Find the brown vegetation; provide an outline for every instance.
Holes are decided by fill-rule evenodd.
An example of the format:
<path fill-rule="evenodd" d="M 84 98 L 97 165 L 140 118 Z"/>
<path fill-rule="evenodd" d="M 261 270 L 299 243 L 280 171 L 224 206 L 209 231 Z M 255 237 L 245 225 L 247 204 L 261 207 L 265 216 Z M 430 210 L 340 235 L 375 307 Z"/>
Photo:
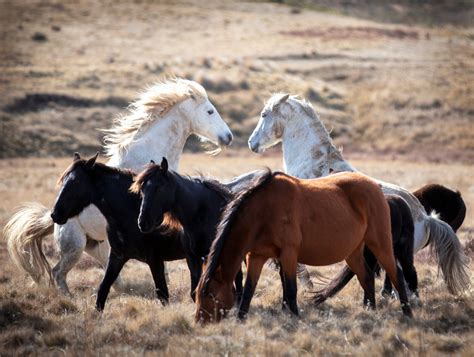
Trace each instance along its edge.
<path fill-rule="evenodd" d="M 310 99 L 339 143 L 354 151 L 370 153 L 391 153 L 420 160 L 427 159 L 441 161 L 460 160 L 467 162 L 474 160 L 474 105 L 472 100 L 474 77 L 474 48 L 472 24 L 463 20 L 473 11 L 467 2 L 411 2 L 399 0 L 388 7 L 382 3 L 318 1 L 288 2 L 292 5 L 305 5 L 296 11 L 284 5 L 263 3 L 201 2 L 177 4 L 169 2 L 119 2 L 69 3 L 17 1 L 3 4 L 0 13 L 0 60 L 2 64 L 0 75 L 0 128 L 5 135 L 0 136 L 0 157 L 66 155 L 76 150 L 91 153 L 99 147 L 103 134 L 96 129 L 110 127 L 114 117 L 125 112 L 125 107 L 146 85 L 170 75 L 183 76 L 201 82 L 235 134 L 235 145 L 244 146 L 265 100 L 276 90 L 299 94 Z M 388 19 L 405 23 L 396 25 L 380 22 Z M 456 20 L 465 27 L 449 26 Z M 338 12 L 359 17 L 340 16 Z M 415 21 L 425 15 L 426 21 Z M 195 150 L 195 142 L 188 146 Z"/>
<path fill-rule="evenodd" d="M 258 157 L 244 148 L 265 100 L 276 90 L 299 94 L 310 100 L 352 163 L 366 174 L 413 189 L 434 181 L 460 190 L 467 203 L 467 216 L 459 235 L 470 258 L 474 257 L 474 195 L 472 163 L 474 159 L 474 52 L 473 7 L 470 1 L 395 1 L 386 6 L 386 2 L 306 0 L 298 7 L 270 3 L 138 1 L 65 2 L 59 1 L 8 1 L 0 4 L 0 158 L 0 228 L 4 226 L 18 204 L 25 201 L 38 201 L 51 206 L 57 191 L 56 179 L 72 159 L 50 157 L 69 155 L 76 150 L 84 154 L 96 152 L 103 136 L 96 128 L 107 128 L 144 86 L 171 74 L 200 81 L 235 134 L 234 147 L 217 157 L 186 154 L 181 165 L 184 172 L 209 174 L 225 179 L 262 166 L 281 169 L 281 155 L 277 149 Z M 36 286 L 12 265 L 4 243 L 0 241 L 0 355 L 37 354 L 144 354 L 148 352 L 181 355 L 224 354 L 285 355 L 318 354 L 395 355 L 474 354 L 474 311 L 472 290 L 457 298 L 448 294 L 426 249 L 415 256 L 423 305 L 414 309 L 415 320 L 404 321 L 394 301 L 382 301 L 377 295 L 378 311 L 372 312 L 361 308 L 362 291 L 355 280 L 336 298 L 315 309 L 300 293 L 301 319 L 294 319 L 280 311 L 281 288 L 278 274 L 265 267 L 246 324 L 238 324 L 233 315 L 221 324 L 201 328 L 193 323 L 194 306 L 189 297 L 189 274 L 183 262 L 168 264 L 172 305 L 165 308 L 153 299 L 153 283 L 145 265 L 130 261 L 123 274 L 130 290 L 125 295 L 111 291 L 108 306 L 101 317 L 94 312 L 95 293 L 103 271 L 86 255 L 68 277 L 74 297 L 62 296 L 57 289 Z M 46 246 L 47 258 L 55 264 L 58 252 L 52 238 Z M 338 265 L 319 269 L 328 276 L 340 270 Z M 37 155 L 43 159 L 12 159 Z M 293 6 L 302 2 L 281 0 Z M 425 163 L 426 159 L 442 163 Z"/>
<path fill-rule="evenodd" d="M 458 353 L 462 355 L 472 355 L 474 343 L 474 311 L 472 291 L 458 298 L 449 295 L 426 249 L 417 255 L 415 264 L 419 275 L 422 306 L 414 308 L 414 321 L 404 321 L 395 301 L 383 301 L 377 293 L 378 310 L 374 312 L 367 311 L 361 306 L 362 290 L 355 279 L 337 296 L 316 309 L 300 292 L 299 305 L 303 311 L 299 320 L 280 311 L 281 288 L 278 273 L 269 268 L 265 268 L 252 303 L 248 321 L 244 324 L 237 323 L 233 312 L 229 318 L 220 324 L 202 328 L 193 322 L 195 306 L 189 297 L 189 274 L 184 262 L 167 264 L 169 271 L 170 307 L 163 307 L 154 299 L 152 279 L 147 267 L 139 262 L 129 262 L 124 269 L 124 278 L 129 288 L 129 293 L 119 294 L 112 290 L 108 305 L 101 317 L 94 312 L 95 293 L 103 272 L 90 257 L 85 256 L 68 277 L 74 297 L 63 296 L 54 288 L 33 286 L 30 280 L 14 267 L 6 252 L 5 245 L 0 243 L 0 257 L 3 264 L 0 274 L 0 354 L 38 353 L 99 354 L 141 354 L 150 351 L 178 355 L 227 354 L 324 354 L 389 355 Z M 473 259 L 474 223 L 471 167 L 459 164 L 442 165 L 420 164 L 398 161 L 374 161 L 360 158 L 350 161 L 364 173 L 414 189 L 427 182 L 441 181 L 446 185 L 460 189 L 468 205 L 468 214 L 459 234 L 469 256 Z M 70 162 L 71 158 L 59 159 L 16 159 L 0 160 L 0 195 L 2 202 L 0 209 L 0 228 L 4 225 L 20 201 L 37 200 L 50 206 L 55 198 L 57 178 Z M 199 172 L 222 178 L 229 178 L 246 171 L 267 166 L 281 169 L 281 157 L 272 153 L 262 156 L 245 151 L 229 151 L 217 157 L 200 154 L 188 154 L 183 157 L 182 170 L 191 174 Z M 51 238 L 48 243 L 47 256 L 54 264 L 57 260 L 57 250 Z M 337 265 L 318 269 L 329 277 L 341 268 Z M 314 282 L 316 268 L 310 267 Z M 383 281 L 377 280 L 377 292 Z"/>

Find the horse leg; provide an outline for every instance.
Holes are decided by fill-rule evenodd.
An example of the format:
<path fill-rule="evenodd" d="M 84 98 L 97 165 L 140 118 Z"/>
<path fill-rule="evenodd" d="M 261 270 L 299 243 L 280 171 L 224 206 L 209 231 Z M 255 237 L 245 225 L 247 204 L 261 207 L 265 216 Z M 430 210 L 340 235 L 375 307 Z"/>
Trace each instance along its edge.
<path fill-rule="evenodd" d="M 385 271 L 385 276 L 383 288 L 381 292 L 382 296 L 385 297 L 389 297 L 393 296 L 393 287 L 387 273 Z"/>
<path fill-rule="evenodd" d="M 386 244 L 380 244 L 381 243 L 386 243 L 379 240 L 378 242 L 379 244 L 375 244 L 370 248 L 376 256 L 382 268 L 385 269 L 386 273 L 390 279 L 395 288 L 398 292 L 403 313 L 409 317 L 413 317 L 410 305 L 407 297 L 403 275 L 403 273 L 396 263 L 391 244 L 391 240 L 389 239 L 390 245 Z"/>
<path fill-rule="evenodd" d="M 79 261 L 86 246 L 87 239 L 85 234 L 77 219 L 73 218 L 67 221 L 63 226 L 55 225 L 54 234 L 58 246 L 60 251 L 60 258 L 58 262 L 52 270 L 53 277 L 62 292 L 71 295 L 66 280 L 67 274 Z"/>
<path fill-rule="evenodd" d="M 201 260 L 198 258 L 191 257 L 187 257 L 186 260 L 188 267 L 190 271 L 191 285 L 191 290 L 190 295 L 193 301 L 194 302 L 195 302 L 195 298 L 196 290 L 200 278 L 202 273 L 202 269 Z"/>
<path fill-rule="evenodd" d="M 237 306 L 239 306 L 242 298 L 243 286 L 242 282 L 243 280 L 243 273 L 241 267 L 238 272 L 234 281 L 236 293 L 236 302 Z"/>
<path fill-rule="evenodd" d="M 419 297 L 418 290 L 418 281 L 416 269 L 415 270 L 413 259 L 413 253 L 409 254 L 406 252 L 405 254 L 399 255 L 398 259 L 400 264 L 403 271 L 403 275 L 406 281 L 411 292 L 417 297 Z"/>
<path fill-rule="evenodd" d="M 364 297 L 363 304 L 369 308 L 374 309 L 376 308 L 375 293 L 375 289 L 374 272 L 367 263 L 363 253 L 364 248 L 364 244 L 361 244 L 346 260 L 346 262 L 350 268 L 356 275 L 361 285 L 364 290 Z"/>
<path fill-rule="evenodd" d="M 93 239 L 86 235 L 87 239 L 85 249 L 85 251 L 97 261 L 105 271 L 108 263 L 108 257 L 110 253 L 110 245 L 108 240 L 102 241 L 98 241 Z M 125 291 L 125 285 L 122 279 L 119 275 L 113 285 L 114 289 L 120 292 Z"/>
<path fill-rule="evenodd" d="M 167 305 L 169 298 L 169 294 L 165 276 L 165 270 L 163 261 L 157 258 L 150 260 L 149 265 L 154 281 L 155 285 L 155 289 L 156 295 L 163 305 Z"/>
<path fill-rule="evenodd" d="M 261 256 L 256 256 L 249 254 L 247 256 L 247 275 L 242 296 L 242 300 L 239 309 L 238 313 L 238 317 L 240 320 L 244 320 L 248 312 L 251 300 L 255 291 L 256 286 L 261 273 L 262 268 L 267 259 Z"/>
<path fill-rule="evenodd" d="M 282 305 L 282 309 L 285 310 L 288 305 L 287 295 L 285 281 L 283 271 L 281 267 L 281 265 L 279 262 L 279 273 L 283 290 L 283 296 Z"/>
<path fill-rule="evenodd" d="M 286 302 L 291 313 L 298 317 L 299 313 L 297 303 L 297 281 L 296 277 L 297 267 L 297 255 L 295 249 L 286 249 L 281 252 L 279 260 L 280 260 L 282 274 L 283 278 L 284 304 Z"/>
<path fill-rule="evenodd" d="M 105 274 L 105 275 L 99 287 L 96 303 L 96 309 L 99 311 L 103 311 L 108 294 L 113 283 L 115 281 L 124 265 L 126 263 L 126 259 L 118 257 L 112 253 L 111 253 Z"/>

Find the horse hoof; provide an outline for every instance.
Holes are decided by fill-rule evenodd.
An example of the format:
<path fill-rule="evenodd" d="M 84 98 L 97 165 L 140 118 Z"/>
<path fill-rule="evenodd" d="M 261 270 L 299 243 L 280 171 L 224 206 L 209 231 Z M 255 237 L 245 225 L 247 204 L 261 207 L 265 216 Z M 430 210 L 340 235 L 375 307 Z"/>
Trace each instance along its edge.
<path fill-rule="evenodd" d="M 406 318 L 411 319 L 413 318 L 413 314 L 411 309 L 410 304 L 402 304 L 402 309 L 403 313 Z"/>
<path fill-rule="evenodd" d="M 393 292 L 392 290 L 382 289 L 381 292 L 381 294 L 383 298 L 387 298 L 392 297 Z"/>

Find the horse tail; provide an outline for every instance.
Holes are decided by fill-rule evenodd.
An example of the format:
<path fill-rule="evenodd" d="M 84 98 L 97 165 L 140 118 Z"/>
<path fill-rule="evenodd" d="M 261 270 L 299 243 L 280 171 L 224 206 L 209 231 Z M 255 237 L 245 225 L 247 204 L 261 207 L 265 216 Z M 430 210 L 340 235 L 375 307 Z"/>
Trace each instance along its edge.
<path fill-rule="evenodd" d="M 322 289 L 317 291 L 312 294 L 311 298 L 314 304 L 317 306 L 335 295 L 340 291 L 348 284 L 355 274 L 351 271 L 347 264 L 341 271 L 334 279 L 329 282 L 329 284 Z"/>
<path fill-rule="evenodd" d="M 431 253 L 435 255 L 439 268 L 448 287 L 448 291 L 452 294 L 456 294 L 461 292 L 467 288 L 470 283 L 470 279 L 468 271 L 468 257 L 464 254 L 462 245 L 452 228 L 446 223 L 437 218 L 435 214 L 427 217 L 427 223 L 426 228 L 431 249 Z"/>
<path fill-rule="evenodd" d="M 456 191 L 457 196 L 457 200 L 458 212 L 454 219 L 453 219 L 449 222 L 447 222 L 452 228 L 455 232 L 458 230 L 464 221 L 466 214 L 466 206 L 464 200 L 463 200 L 460 192 Z"/>
<path fill-rule="evenodd" d="M 54 229 L 54 224 L 50 216 L 50 210 L 39 203 L 25 203 L 12 217 L 7 223 L 4 228 L 4 237 L 10 257 L 18 268 L 25 270 L 33 279 L 36 283 L 40 283 L 45 272 L 49 278 L 50 285 L 54 284 L 51 268 L 46 258 L 42 249 L 42 242 L 44 238 L 52 234 Z"/>

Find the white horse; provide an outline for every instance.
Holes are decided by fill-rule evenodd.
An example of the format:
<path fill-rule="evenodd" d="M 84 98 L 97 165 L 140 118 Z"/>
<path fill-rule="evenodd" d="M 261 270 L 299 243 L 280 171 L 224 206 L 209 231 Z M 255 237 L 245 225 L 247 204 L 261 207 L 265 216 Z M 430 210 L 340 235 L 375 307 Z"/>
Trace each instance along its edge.
<path fill-rule="evenodd" d="M 109 157 L 107 165 L 139 171 L 152 159 L 159 160 L 163 157 L 167 157 L 171 169 L 177 170 L 184 145 L 188 137 L 193 134 L 218 145 L 229 145 L 233 138 L 230 130 L 208 98 L 205 89 L 196 82 L 182 79 L 173 79 L 155 85 L 142 93 L 136 101 L 131 104 L 129 115 L 117 118 L 113 128 L 109 130 L 105 140 L 105 150 Z M 71 219 L 64 225 L 54 225 L 50 216 L 50 210 L 39 203 L 30 203 L 21 208 L 10 220 L 5 227 L 4 234 L 10 255 L 17 266 L 24 269 L 36 282 L 40 282 L 45 273 L 49 276 L 49 280 L 52 285 L 55 281 L 62 291 L 69 293 L 66 277 L 69 272 L 79 260 L 84 250 L 98 261 L 105 270 L 110 249 L 107 238 L 105 219 L 96 207 L 92 205 L 83 210 L 78 216 Z M 52 270 L 42 251 L 42 240 L 53 233 L 53 225 L 56 240 L 60 250 L 60 260 Z M 121 288 L 122 282 L 118 278 L 117 287 Z"/>
<path fill-rule="evenodd" d="M 328 132 L 310 103 L 287 94 L 276 94 L 269 99 L 263 110 L 259 121 L 248 141 L 250 149 L 256 153 L 260 153 L 279 142 L 282 142 L 285 173 L 301 178 L 314 178 L 326 176 L 331 172 L 346 171 L 358 171 L 345 160 L 341 153 L 334 145 Z M 406 190 L 398 186 L 378 180 L 385 194 L 394 194 L 400 196 L 409 204 L 415 224 L 414 251 L 418 251 L 430 243 L 435 253 L 449 291 L 454 294 L 465 289 L 470 282 L 468 271 L 468 259 L 464 254 L 460 241 L 450 226 L 436 217 L 427 215 L 423 207 L 415 196 Z"/>

